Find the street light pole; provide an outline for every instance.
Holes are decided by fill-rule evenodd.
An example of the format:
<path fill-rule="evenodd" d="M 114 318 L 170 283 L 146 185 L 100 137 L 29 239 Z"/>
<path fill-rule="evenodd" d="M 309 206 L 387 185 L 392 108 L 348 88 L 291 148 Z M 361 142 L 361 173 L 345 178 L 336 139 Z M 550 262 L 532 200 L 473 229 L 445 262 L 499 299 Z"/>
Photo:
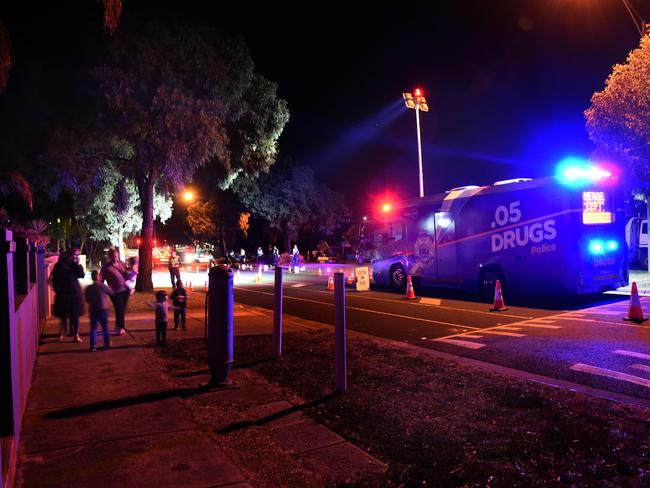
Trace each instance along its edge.
<path fill-rule="evenodd" d="M 421 145 L 420 124 L 419 113 L 420 109 L 417 104 L 415 109 L 416 115 L 417 135 L 418 145 L 418 149 L 419 171 L 419 194 L 420 198 L 424 197 L 423 174 L 422 154 Z"/>
<path fill-rule="evenodd" d="M 426 100 L 421 89 L 416 88 L 413 94 L 406 92 L 403 93 L 403 97 L 407 108 L 411 109 L 415 109 L 416 117 L 417 136 L 418 146 L 419 179 L 419 194 L 420 198 L 424 197 L 423 172 L 421 141 L 420 124 L 419 111 L 427 112 L 429 109 Z"/>

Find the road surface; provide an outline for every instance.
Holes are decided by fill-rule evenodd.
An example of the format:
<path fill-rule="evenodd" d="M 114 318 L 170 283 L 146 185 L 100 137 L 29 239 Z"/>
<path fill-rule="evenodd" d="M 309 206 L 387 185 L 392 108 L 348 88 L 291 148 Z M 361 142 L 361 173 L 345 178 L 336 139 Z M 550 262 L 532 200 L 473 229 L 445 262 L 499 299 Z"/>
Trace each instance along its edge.
<path fill-rule="evenodd" d="M 502 312 L 489 312 L 489 305 L 474 300 L 472 296 L 429 289 L 418 302 L 405 300 L 400 295 L 384 289 L 358 293 L 349 287 L 346 296 L 348 328 L 353 330 L 543 375 L 642 398 L 650 399 L 650 325 L 639 325 L 621 320 L 627 313 L 628 299 L 623 296 L 604 295 L 600 297 L 560 302 L 556 299 L 523 300 L 513 306 L 505 296 L 509 310 Z M 327 278 L 313 273 L 285 274 L 284 313 L 332 324 L 334 315 L 333 292 L 327 290 Z M 236 277 L 235 298 L 237 302 L 269 308 L 273 307 L 273 272 L 264 273 L 262 283 L 253 282 L 254 272 L 245 272 Z M 650 309 L 650 298 L 641 297 L 645 313 Z"/>

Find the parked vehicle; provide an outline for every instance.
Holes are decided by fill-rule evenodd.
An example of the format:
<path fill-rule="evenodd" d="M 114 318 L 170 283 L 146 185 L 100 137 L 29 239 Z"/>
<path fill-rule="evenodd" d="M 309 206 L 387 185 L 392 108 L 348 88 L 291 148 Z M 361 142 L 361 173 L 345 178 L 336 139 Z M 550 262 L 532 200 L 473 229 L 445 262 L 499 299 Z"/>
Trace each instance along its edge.
<path fill-rule="evenodd" d="M 591 173 L 580 186 L 573 178 L 569 187 L 555 178 L 506 180 L 490 186 L 469 186 L 452 189 L 444 194 L 412 199 L 388 206 L 374 218 L 372 276 L 373 282 L 404 289 L 407 273 L 426 285 L 461 288 L 481 293 L 486 298 L 493 295 L 497 279 L 511 291 L 526 295 L 598 293 L 628 285 L 627 249 L 625 245 L 625 219 L 617 212 L 610 180 L 596 180 Z"/>
<path fill-rule="evenodd" d="M 628 257 L 630 264 L 636 265 L 645 269 L 648 267 L 648 220 L 637 217 L 628 219 L 625 229 L 625 236 L 628 249 Z"/>

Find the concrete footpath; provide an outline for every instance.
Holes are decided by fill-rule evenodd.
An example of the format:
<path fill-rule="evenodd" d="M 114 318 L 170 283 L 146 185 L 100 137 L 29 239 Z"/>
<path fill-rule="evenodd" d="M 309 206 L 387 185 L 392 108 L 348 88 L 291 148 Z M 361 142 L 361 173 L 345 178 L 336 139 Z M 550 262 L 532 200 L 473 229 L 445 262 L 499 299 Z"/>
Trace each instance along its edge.
<path fill-rule="evenodd" d="M 155 355 L 153 318 L 151 313 L 127 315 L 128 335 L 111 335 L 112 347 L 108 350 L 101 350 L 103 343 L 99 333 L 97 352 L 89 352 L 88 321 L 81 321 L 83 344 L 72 343 L 70 337 L 59 343 L 58 320 L 48 320 L 43 332 L 26 414 L 24 418 L 16 487 L 47 486 L 83 487 L 94 486 L 128 486 L 241 487 L 254 486 L 254 480 L 248 479 L 253 467 L 236 465 L 219 445 L 219 435 L 203 431 L 194 420 L 186 400 L 191 397 L 206 402 L 227 402 L 245 406 L 249 427 L 264 429 L 281 449 L 288 451 L 307 471 L 324 480 L 353 482 L 368 473 L 384 471 L 385 465 L 323 426 L 314 422 L 275 393 L 261 390 L 259 385 L 249 385 L 234 371 L 235 387 L 213 390 L 202 389 L 208 378 L 205 374 L 180 381 L 167 377 Z M 270 334 L 272 330 L 272 314 L 268 311 L 238 304 L 235 313 L 235 334 Z M 187 332 L 168 331 L 169 342 L 179 337 L 204 337 L 203 312 L 189 313 Z M 285 320 L 285 331 L 324 326 L 288 316 Z"/>

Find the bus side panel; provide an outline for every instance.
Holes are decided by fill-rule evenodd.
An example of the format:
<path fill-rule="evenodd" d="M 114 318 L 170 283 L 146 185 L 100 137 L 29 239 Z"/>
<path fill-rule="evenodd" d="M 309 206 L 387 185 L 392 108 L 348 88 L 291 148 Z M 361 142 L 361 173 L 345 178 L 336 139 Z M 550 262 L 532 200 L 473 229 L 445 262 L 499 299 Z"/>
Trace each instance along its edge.
<path fill-rule="evenodd" d="M 577 282 L 577 255 L 572 220 L 577 211 L 571 209 L 566 193 L 549 194 L 548 187 L 544 193 L 538 190 L 515 191 L 495 193 L 472 199 L 457 217 L 457 229 L 463 228 L 463 235 L 457 233 L 459 272 L 465 279 L 464 286 L 476 291 L 481 271 L 489 268 L 500 270 L 508 287 L 519 294 L 533 294 L 577 291 L 573 283 Z"/>

